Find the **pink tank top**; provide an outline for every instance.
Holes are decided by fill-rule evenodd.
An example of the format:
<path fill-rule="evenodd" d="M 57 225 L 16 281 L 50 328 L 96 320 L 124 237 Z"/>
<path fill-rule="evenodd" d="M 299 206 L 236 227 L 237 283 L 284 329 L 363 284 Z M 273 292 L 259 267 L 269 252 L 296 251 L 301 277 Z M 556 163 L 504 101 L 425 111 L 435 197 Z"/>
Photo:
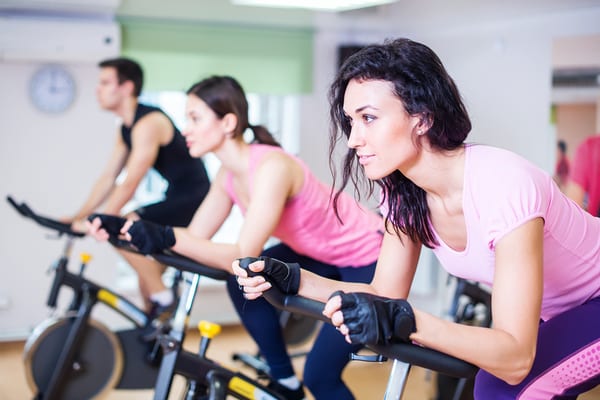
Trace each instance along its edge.
<path fill-rule="evenodd" d="M 304 171 L 304 183 L 300 192 L 286 203 L 278 225 L 272 235 L 280 240 L 298 253 L 332 265 L 358 267 L 367 265 L 376 261 L 381 245 L 384 219 L 375 213 L 364 208 L 349 195 L 344 194 L 339 198 L 338 209 L 343 223 L 340 223 L 334 212 L 330 197 L 331 188 L 317 180 L 303 161 L 298 158 L 288 154 L 301 165 Z M 264 156 L 275 151 L 283 151 L 280 147 L 256 144 L 251 144 L 250 149 L 250 165 L 249 177 L 251 185 L 256 167 Z M 226 180 L 226 190 L 233 202 L 240 207 L 242 214 L 246 213 L 233 189 L 233 175 L 229 173 Z"/>
<path fill-rule="evenodd" d="M 494 277 L 495 245 L 502 237 L 527 221 L 539 217 L 544 218 L 544 286 L 541 316 L 545 320 L 584 302 L 600 295 L 600 219 L 590 215 L 561 193 L 549 175 L 524 158 L 503 149 L 480 145 L 466 145 L 465 177 L 463 195 L 463 209 L 467 233 L 467 245 L 463 251 L 454 251 L 437 237 L 441 245 L 433 250 L 444 268 L 451 274 L 491 285 Z"/>

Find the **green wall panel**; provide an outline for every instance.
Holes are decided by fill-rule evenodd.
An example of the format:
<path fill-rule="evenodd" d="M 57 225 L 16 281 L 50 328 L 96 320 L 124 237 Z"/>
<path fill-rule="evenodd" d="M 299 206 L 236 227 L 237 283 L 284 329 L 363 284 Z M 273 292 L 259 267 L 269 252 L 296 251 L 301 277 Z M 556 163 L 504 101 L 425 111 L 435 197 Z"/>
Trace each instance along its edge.
<path fill-rule="evenodd" d="M 238 79 L 247 92 L 270 94 L 293 94 L 307 93 L 312 90 L 312 61 L 313 35 L 312 31 L 303 29 L 292 29 L 215 26 L 186 23 L 174 23 L 121 20 L 122 30 L 122 51 L 124 55 L 135 59 L 142 64 L 146 77 L 145 90 L 185 90 L 195 82 L 213 74 L 230 75 Z"/>

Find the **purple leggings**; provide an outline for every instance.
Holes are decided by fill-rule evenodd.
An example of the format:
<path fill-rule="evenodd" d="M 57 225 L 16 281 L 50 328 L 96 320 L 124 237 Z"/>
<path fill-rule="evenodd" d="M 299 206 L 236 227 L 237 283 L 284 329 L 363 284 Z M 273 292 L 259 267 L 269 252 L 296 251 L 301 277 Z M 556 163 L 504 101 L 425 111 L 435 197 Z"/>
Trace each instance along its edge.
<path fill-rule="evenodd" d="M 579 395 L 600 384 L 600 296 L 544 322 L 540 323 L 535 361 L 529 374 L 519 385 L 510 385 L 482 370 L 476 375 L 474 394 L 475 400 L 574 400 Z"/>

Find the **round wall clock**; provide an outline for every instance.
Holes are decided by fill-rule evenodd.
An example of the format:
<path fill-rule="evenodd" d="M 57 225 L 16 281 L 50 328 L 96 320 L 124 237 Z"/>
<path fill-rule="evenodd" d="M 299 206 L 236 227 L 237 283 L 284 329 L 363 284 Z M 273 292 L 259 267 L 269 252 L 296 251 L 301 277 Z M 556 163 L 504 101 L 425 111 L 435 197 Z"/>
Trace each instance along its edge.
<path fill-rule="evenodd" d="M 48 64 L 42 66 L 36 70 L 31 79 L 29 85 L 29 92 L 30 98 L 36 108 L 43 112 L 56 114 L 63 112 L 69 108 L 75 100 L 76 90 L 76 85 L 75 80 L 69 71 L 63 66 L 59 64 Z"/>

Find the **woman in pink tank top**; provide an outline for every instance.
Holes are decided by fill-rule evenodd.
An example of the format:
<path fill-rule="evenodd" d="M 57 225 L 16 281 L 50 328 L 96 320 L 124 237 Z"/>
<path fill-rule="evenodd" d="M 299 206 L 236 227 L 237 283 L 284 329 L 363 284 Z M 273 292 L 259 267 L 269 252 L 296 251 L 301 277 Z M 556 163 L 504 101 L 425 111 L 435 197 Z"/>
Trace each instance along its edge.
<path fill-rule="evenodd" d="M 169 248 L 203 264 L 231 271 L 232 260 L 247 256 L 270 256 L 288 262 L 301 264 L 309 270 L 332 279 L 356 282 L 369 282 L 372 278 L 383 235 L 383 218 L 377 213 L 362 207 L 349 195 L 338 197 L 338 214 L 333 211 L 331 188 L 320 182 L 300 159 L 284 151 L 266 128 L 249 124 L 247 99 L 241 86 L 233 77 L 213 76 L 194 84 L 188 91 L 186 110 L 188 122 L 182 133 L 186 140 L 190 155 L 197 158 L 212 152 L 221 163 L 210 190 L 188 227 L 164 227 L 144 221 L 129 222 L 124 228 L 134 245 L 144 252 L 151 254 Z M 270 385 L 291 400 L 299 400 L 305 397 L 304 387 L 296 377 L 283 337 L 278 312 L 267 301 L 247 302 L 233 274 L 227 284 L 231 299 L 244 325 L 256 342 L 269 368 Z M 354 399 L 341 376 L 350 354 L 360 349 L 361 345 L 347 343 L 331 325 L 322 328 L 305 362 L 304 383 L 316 399 Z M 217 243 L 211 239 L 224 222 L 234 206 L 239 207 L 244 217 L 239 236 L 233 243 Z M 254 135 L 253 144 L 245 143 L 243 134 L 249 128 Z M 265 248 L 270 237 L 278 238 L 281 243 Z"/>
<path fill-rule="evenodd" d="M 409 340 L 462 359 L 481 368 L 475 380 L 474 397 L 481 400 L 518 399 L 570 399 L 600 384 L 600 219 L 590 215 L 561 193 L 550 175 L 522 157 L 503 149 L 464 143 L 472 126 L 458 89 L 435 53 L 429 47 L 406 38 L 367 46 L 349 58 L 341 68 L 330 90 L 332 125 L 331 146 L 346 140 L 350 149 L 344 161 L 340 193 L 349 182 L 362 182 L 365 176 L 382 189 L 387 227 L 374 278 L 369 284 L 335 282 L 301 270 L 298 294 L 328 302 L 324 311 L 350 343 L 385 344 Z M 455 323 L 412 307 L 407 299 L 422 246 L 431 247 L 444 268 L 455 275 L 492 285 L 492 326 L 488 328 Z M 249 277 L 234 261 L 234 269 L 249 299 L 257 298 L 271 286 L 261 276 Z M 256 272 L 263 267 L 262 261 L 249 265 Z M 344 292 L 328 298 L 339 289 Z"/>

